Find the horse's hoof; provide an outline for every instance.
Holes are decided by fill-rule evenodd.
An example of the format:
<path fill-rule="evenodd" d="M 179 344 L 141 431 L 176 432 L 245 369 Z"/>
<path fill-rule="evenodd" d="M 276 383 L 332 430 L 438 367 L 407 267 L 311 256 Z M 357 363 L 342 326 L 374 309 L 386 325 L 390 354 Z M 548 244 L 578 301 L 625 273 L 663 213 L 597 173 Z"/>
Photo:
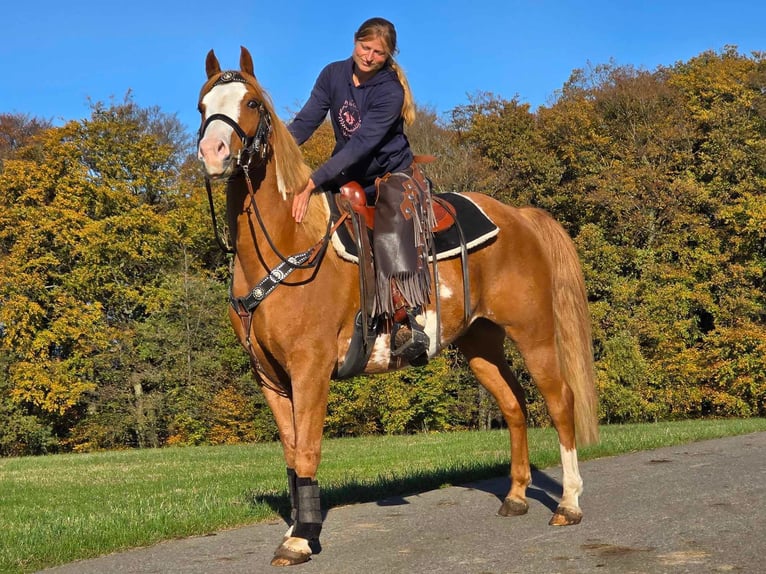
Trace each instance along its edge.
<path fill-rule="evenodd" d="M 558 506 L 553 516 L 549 522 L 549 525 L 554 526 L 566 526 L 579 524 L 582 519 L 582 511 L 579 509 L 574 509 Z"/>
<path fill-rule="evenodd" d="M 283 543 L 277 548 L 271 561 L 271 566 L 288 566 L 301 564 L 310 560 L 311 556 L 311 552 L 294 550 L 289 548 Z"/>
<path fill-rule="evenodd" d="M 504 517 L 511 516 L 518 516 L 526 514 L 528 512 L 529 506 L 526 501 L 510 498 L 512 497 L 507 497 L 498 511 L 497 514 Z"/>
<path fill-rule="evenodd" d="M 271 561 L 271 566 L 288 566 L 301 564 L 310 560 L 311 555 L 305 553 L 292 551 L 283 547 L 279 547 Z"/>

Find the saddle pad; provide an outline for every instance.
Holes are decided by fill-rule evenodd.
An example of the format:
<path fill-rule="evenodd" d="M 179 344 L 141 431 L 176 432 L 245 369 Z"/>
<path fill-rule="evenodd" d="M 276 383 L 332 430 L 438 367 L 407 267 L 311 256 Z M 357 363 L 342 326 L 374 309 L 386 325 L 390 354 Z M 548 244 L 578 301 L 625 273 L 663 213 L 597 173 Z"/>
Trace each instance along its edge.
<path fill-rule="evenodd" d="M 439 260 L 459 255 L 461 250 L 461 242 L 460 233 L 461 229 L 465 240 L 467 249 L 474 249 L 486 243 L 498 233 L 498 228 L 481 208 L 469 198 L 461 194 L 449 192 L 449 193 L 434 194 L 434 197 L 442 200 L 452 205 L 456 213 L 456 224 L 447 229 L 434 235 L 437 258 Z M 358 262 L 356 245 L 345 225 L 339 228 L 333 237 L 333 246 L 340 257 L 349 261 Z M 334 200 L 330 198 L 328 202 L 334 215 L 338 215 Z"/>

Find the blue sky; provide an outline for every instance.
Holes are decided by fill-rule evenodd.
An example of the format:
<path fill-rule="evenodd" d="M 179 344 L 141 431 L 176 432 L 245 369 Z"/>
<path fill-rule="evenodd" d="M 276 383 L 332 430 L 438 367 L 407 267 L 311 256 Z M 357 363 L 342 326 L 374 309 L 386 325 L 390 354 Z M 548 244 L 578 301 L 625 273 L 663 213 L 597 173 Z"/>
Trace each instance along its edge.
<path fill-rule="evenodd" d="M 574 69 L 611 62 L 651 70 L 689 59 L 707 50 L 721 51 L 726 45 L 736 45 L 742 54 L 766 50 L 766 3 L 762 0 L 567 1 L 537 0 L 411 0 L 407 2 L 339 2 L 335 0 L 204 2 L 197 0 L 133 0 L 128 2 L 39 0 L 7 2 L 2 10 L 3 32 L 0 41 L 0 113 L 20 113 L 61 122 L 89 117 L 89 101 L 121 101 L 129 89 L 139 106 L 158 106 L 166 113 L 175 114 L 191 131 L 197 128 L 196 98 L 203 79 L 206 52 L 214 48 L 223 68 L 238 68 L 239 45 L 248 46 L 253 56 L 257 75 L 285 120 L 306 100 L 319 70 L 328 62 L 350 56 L 355 29 L 369 16 L 384 16 L 395 23 L 399 37 L 399 62 L 407 73 L 417 103 L 443 113 L 468 102 L 468 95 L 483 91 L 529 103 L 533 110 L 550 102 Z"/>

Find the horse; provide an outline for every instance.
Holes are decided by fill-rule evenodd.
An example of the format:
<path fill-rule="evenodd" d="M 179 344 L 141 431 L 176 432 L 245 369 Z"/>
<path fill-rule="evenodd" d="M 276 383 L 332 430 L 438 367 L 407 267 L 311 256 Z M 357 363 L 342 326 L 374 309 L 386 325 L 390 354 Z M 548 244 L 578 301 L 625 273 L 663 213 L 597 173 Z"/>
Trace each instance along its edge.
<path fill-rule="evenodd" d="M 278 567 L 308 562 L 323 525 L 317 476 L 330 385 L 350 351 L 360 299 L 359 268 L 328 247 L 333 230 L 329 193 L 312 193 L 307 215 L 299 225 L 291 215 L 292 191 L 302 189 L 311 173 L 285 124 L 276 116 L 272 102 L 257 80 L 249 51 L 241 46 L 239 70 L 222 70 L 213 49 L 206 55 L 206 79 L 198 96 L 201 119 L 197 152 L 208 181 L 226 181 L 226 209 L 232 256 L 229 314 L 234 331 L 250 357 L 254 372 L 275 419 L 286 464 L 292 512 L 289 527 L 271 562 Z M 426 330 L 430 337 L 429 358 L 451 344 L 463 353 L 474 376 L 496 400 L 510 433 L 510 488 L 497 514 L 504 516 L 523 515 L 529 510 L 525 492 L 531 480 L 527 438 L 525 393 L 504 357 L 504 340 L 510 338 L 520 353 L 530 375 L 544 399 L 560 443 L 563 493 L 549 524 L 556 526 L 575 525 L 583 519 L 579 501 L 584 485 L 578 468 L 577 448 L 598 440 L 597 407 L 590 318 L 582 270 L 573 242 L 561 225 L 542 209 L 509 206 L 481 193 L 465 193 L 500 229 L 486 245 L 472 249 L 465 262 L 456 256 L 438 262 L 438 280 L 432 281 L 431 302 L 439 295 L 440 309 L 426 308 Z M 380 329 L 362 373 L 373 374 L 410 366 L 391 354 L 390 332 Z M 462 289 L 465 273 L 470 281 L 470 290 Z"/>

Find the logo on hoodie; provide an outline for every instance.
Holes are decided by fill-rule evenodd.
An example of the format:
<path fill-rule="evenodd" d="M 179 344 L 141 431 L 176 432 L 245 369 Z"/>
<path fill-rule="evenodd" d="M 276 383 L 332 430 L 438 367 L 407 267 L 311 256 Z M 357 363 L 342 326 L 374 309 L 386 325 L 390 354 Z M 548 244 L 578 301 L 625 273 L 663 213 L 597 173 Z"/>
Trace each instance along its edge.
<path fill-rule="evenodd" d="M 345 137 L 350 138 L 353 134 L 361 125 L 361 115 L 355 101 L 353 100 L 345 100 L 338 112 L 338 122 Z"/>

